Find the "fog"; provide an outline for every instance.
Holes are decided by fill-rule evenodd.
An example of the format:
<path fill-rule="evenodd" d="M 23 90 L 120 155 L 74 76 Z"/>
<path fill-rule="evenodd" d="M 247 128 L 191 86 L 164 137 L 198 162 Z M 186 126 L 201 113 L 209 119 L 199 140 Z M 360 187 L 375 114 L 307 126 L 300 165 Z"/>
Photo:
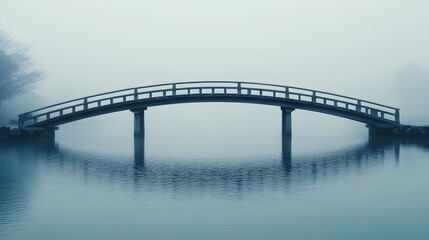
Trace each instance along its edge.
<path fill-rule="evenodd" d="M 0 26 L 13 36 L 31 46 L 31 55 L 40 67 L 46 71 L 47 78 L 36 86 L 34 93 L 40 100 L 18 107 L 26 110 L 78 97 L 116 89 L 160 83 L 193 80 L 233 80 L 263 82 L 304 87 L 352 96 L 400 107 L 405 116 L 423 112 L 424 103 L 421 108 L 416 106 L 428 100 L 429 38 L 429 1 L 386 1 L 339 0 L 267 1 L 222 0 L 214 1 L 175 1 L 167 0 L 139 1 L 135 0 L 123 1 L 94 0 L 90 1 L 26 0 L 0 0 Z M 264 122 L 264 113 L 276 119 L 279 112 L 270 107 L 213 104 L 211 108 L 204 108 L 196 105 L 163 107 L 156 110 L 152 118 L 175 118 L 179 115 L 190 116 L 178 122 L 185 124 L 193 116 L 201 114 L 214 124 L 219 114 L 231 114 L 237 116 L 253 113 L 253 122 L 247 123 L 250 129 L 252 124 Z M 311 122 L 308 117 L 317 116 L 322 120 L 326 118 L 314 113 L 298 113 L 298 122 Z M 327 122 L 333 125 L 347 120 L 328 118 Z M 346 123 L 361 128 L 361 124 Z M 231 124 L 240 124 L 242 118 Z M 413 122 L 413 116 L 406 120 Z"/>

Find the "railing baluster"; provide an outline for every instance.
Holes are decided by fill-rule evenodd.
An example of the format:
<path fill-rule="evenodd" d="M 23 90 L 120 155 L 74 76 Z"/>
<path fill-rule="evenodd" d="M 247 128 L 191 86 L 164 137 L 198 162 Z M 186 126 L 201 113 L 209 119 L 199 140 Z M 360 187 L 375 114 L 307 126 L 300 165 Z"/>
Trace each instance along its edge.
<path fill-rule="evenodd" d="M 176 84 L 173 84 L 172 87 L 172 94 L 175 95 L 176 95 Z"/>
<path fill-rule="evenodd" d="M 289 99 L 290 95 L 289 97 L 289 87 L 285 87 L 285 98 L 288 99 Z"/>
<path fill-rule="evenodd" d="M 191 93 L 191 89 L 188 89 L 187 92 L 189 96 Z"/>
<path fill-rule="evenodd" d="M 361 100 L 358 100 L 356 107 L 356 111 L 361 112 L 361 107 L 362 109 L 361 105 L 362 106 Z"/>
<path fill-rule="evenodd" d="M 126 96 L 123 96 L 123 102 L 126 102 Z"/>
<path fill-rule="evenodd" d="M 87 110 L 88 108 L 88 102 L 87 98 L 84 98 L 84 110 Z"/>
<path fill-rule="evenodd" d="M 62 109 L 59 111 L 61 117 L 62 115 L 63 117 L 63 109 Z"/>
<path fill-rule="evenodd" d="M 24 126 L 25 118 L 26 118 L 26 114 L 23 114 L 19 115 L 19 126 L 22 127 Z"/>
<path fill-rule="evenodd" d="M 316 103 L 316 91 L 313 91 L 312 94 L 312 102 L 315 103 Z"/>
<path fill-rule="evenodd" d="M 152 92 L 149 92 L 149 98 L 152 98 Z M 175 93 L 172 94 L 175 95 Z M 174 89 L 174 91 L 175 91 L 175 90 Z"/>
<path fill-rule="evenodd" d="M 110 104 L 113 104 L 113 98 L 110 98 Z"/>
<path fill-rule="evenodd" d="M 73 105 L 72 110 L 73 113 L 76 112 L 76 107 L 74 106 Z"/>
<path fill-rule="evenodd" d="M 47 113 L 46 115 L 46 119 L 49 120 L 50 118 L 50 113 Z"/>
<path fill-rule="evenodd" d="M 215 88 L 211 88 L 211 93 L 214 94 L 215 92 Z"/>
<path fill-rule="evenodd" d="M 242 83 L 237 83 L 237 87 L 238 91 L 237 89 L 239 95 L 240 94 L 242 93 L 241 84 Z"/>
<path fill-rule="evenodd" d="M 136 87 L 134 90 L 134 100 L 138 100 L 138 90 Z"/>
<path fill-rule="evenodd" d="M 101 101 L 100 100 L 96 103 L 98 103 L 98 107 L 101 107 Z"/>
<path fill-rule="evenodd" d="M 398 123 L 400 122 L 400 112 L 399 114 L 400 109 L 395 109 L 395 122 Z"/>

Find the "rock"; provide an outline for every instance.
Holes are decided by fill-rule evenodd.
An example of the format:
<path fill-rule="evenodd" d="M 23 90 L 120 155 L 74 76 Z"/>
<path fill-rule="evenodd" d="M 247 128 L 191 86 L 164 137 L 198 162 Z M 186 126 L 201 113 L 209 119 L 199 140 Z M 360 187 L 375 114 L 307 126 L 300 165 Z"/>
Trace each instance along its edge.
<path fill-rule="evenodd" d="M 19 130 L 21 129 L 15 128 L 14 128 L 10 130 L 9 133 L 10 136 L 14 136 L 17 137 L 22 135 L 21 131 Z"/>
<path fill-rule="evenodd" d="M 2 126 L 0 128 L 0 136 L 4 137 L 8 136 L 11 128 L 10 127 L 6 127 Z"/>
<path fill-rule="evenodd" d="M 406 136 L 407 135 L 411 135 L 412 133 L 412 131 L 411 126 L 410 128 L 406 128 L 404 132 Z"/>
<path fill-rule="evenodd" d="M 14 125 L 18 125 L 19 123 L 19 121 L 15 119 L 11 119 L 13 120 L 10 120 L 9 124 Z"/>

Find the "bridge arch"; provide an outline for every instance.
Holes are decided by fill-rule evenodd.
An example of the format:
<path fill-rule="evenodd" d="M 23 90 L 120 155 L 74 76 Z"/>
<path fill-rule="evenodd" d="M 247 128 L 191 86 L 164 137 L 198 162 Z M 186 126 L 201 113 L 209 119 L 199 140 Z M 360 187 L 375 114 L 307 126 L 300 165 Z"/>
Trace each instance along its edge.
<path fill-rule="evenodd" d="M 300 109 L 328 114 L 364 123 L 373 127 L 383 126 L 392 127 L 400 124 L 399 109 L 360 99 L 316 90 L 272 84 L 248 82 L 226 81 L 195 81 L 193 82 L 182 82 L 153 85 L 119 90 L 80 98 L 56 104 L 31 111 L 19 115 L 19 126 L 25 128 L 50 128 L 82 119 L 124 110 L 133 110 L 135 117 L 135 134 L 139 135 L 144 134 L 144 111 L 149 107 L 164 105 L 197 102 L 233 102 L 272 105 L 281 107 L 283 115 L 282 128 L 283 134 L 291 135 L 291 112 L 296 109 Z"/>

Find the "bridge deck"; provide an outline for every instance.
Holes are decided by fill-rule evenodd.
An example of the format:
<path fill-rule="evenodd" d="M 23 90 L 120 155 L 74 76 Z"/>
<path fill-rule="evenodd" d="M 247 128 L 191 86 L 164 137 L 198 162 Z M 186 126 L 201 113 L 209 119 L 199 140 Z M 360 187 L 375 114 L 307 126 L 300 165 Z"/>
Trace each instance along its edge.
<path fill-rule="evenodd" d="M 368 101 L 326 92 L 294 87 L 260 83 L 223 81 L 201 81 L 197 82 L 186 82 L 162 84 L 126 89 L 104 93 L 68 101 L 49 106 L 19 115 L 19 122 L 21 127 L 51 127 L 89 117 L 122 110 L 161 105 L 191 102 L 240 102 L 273 105 L 315 111 L 334 115 L 374 125 L 380 124 L 399 125 L 399 109 Z"/>

